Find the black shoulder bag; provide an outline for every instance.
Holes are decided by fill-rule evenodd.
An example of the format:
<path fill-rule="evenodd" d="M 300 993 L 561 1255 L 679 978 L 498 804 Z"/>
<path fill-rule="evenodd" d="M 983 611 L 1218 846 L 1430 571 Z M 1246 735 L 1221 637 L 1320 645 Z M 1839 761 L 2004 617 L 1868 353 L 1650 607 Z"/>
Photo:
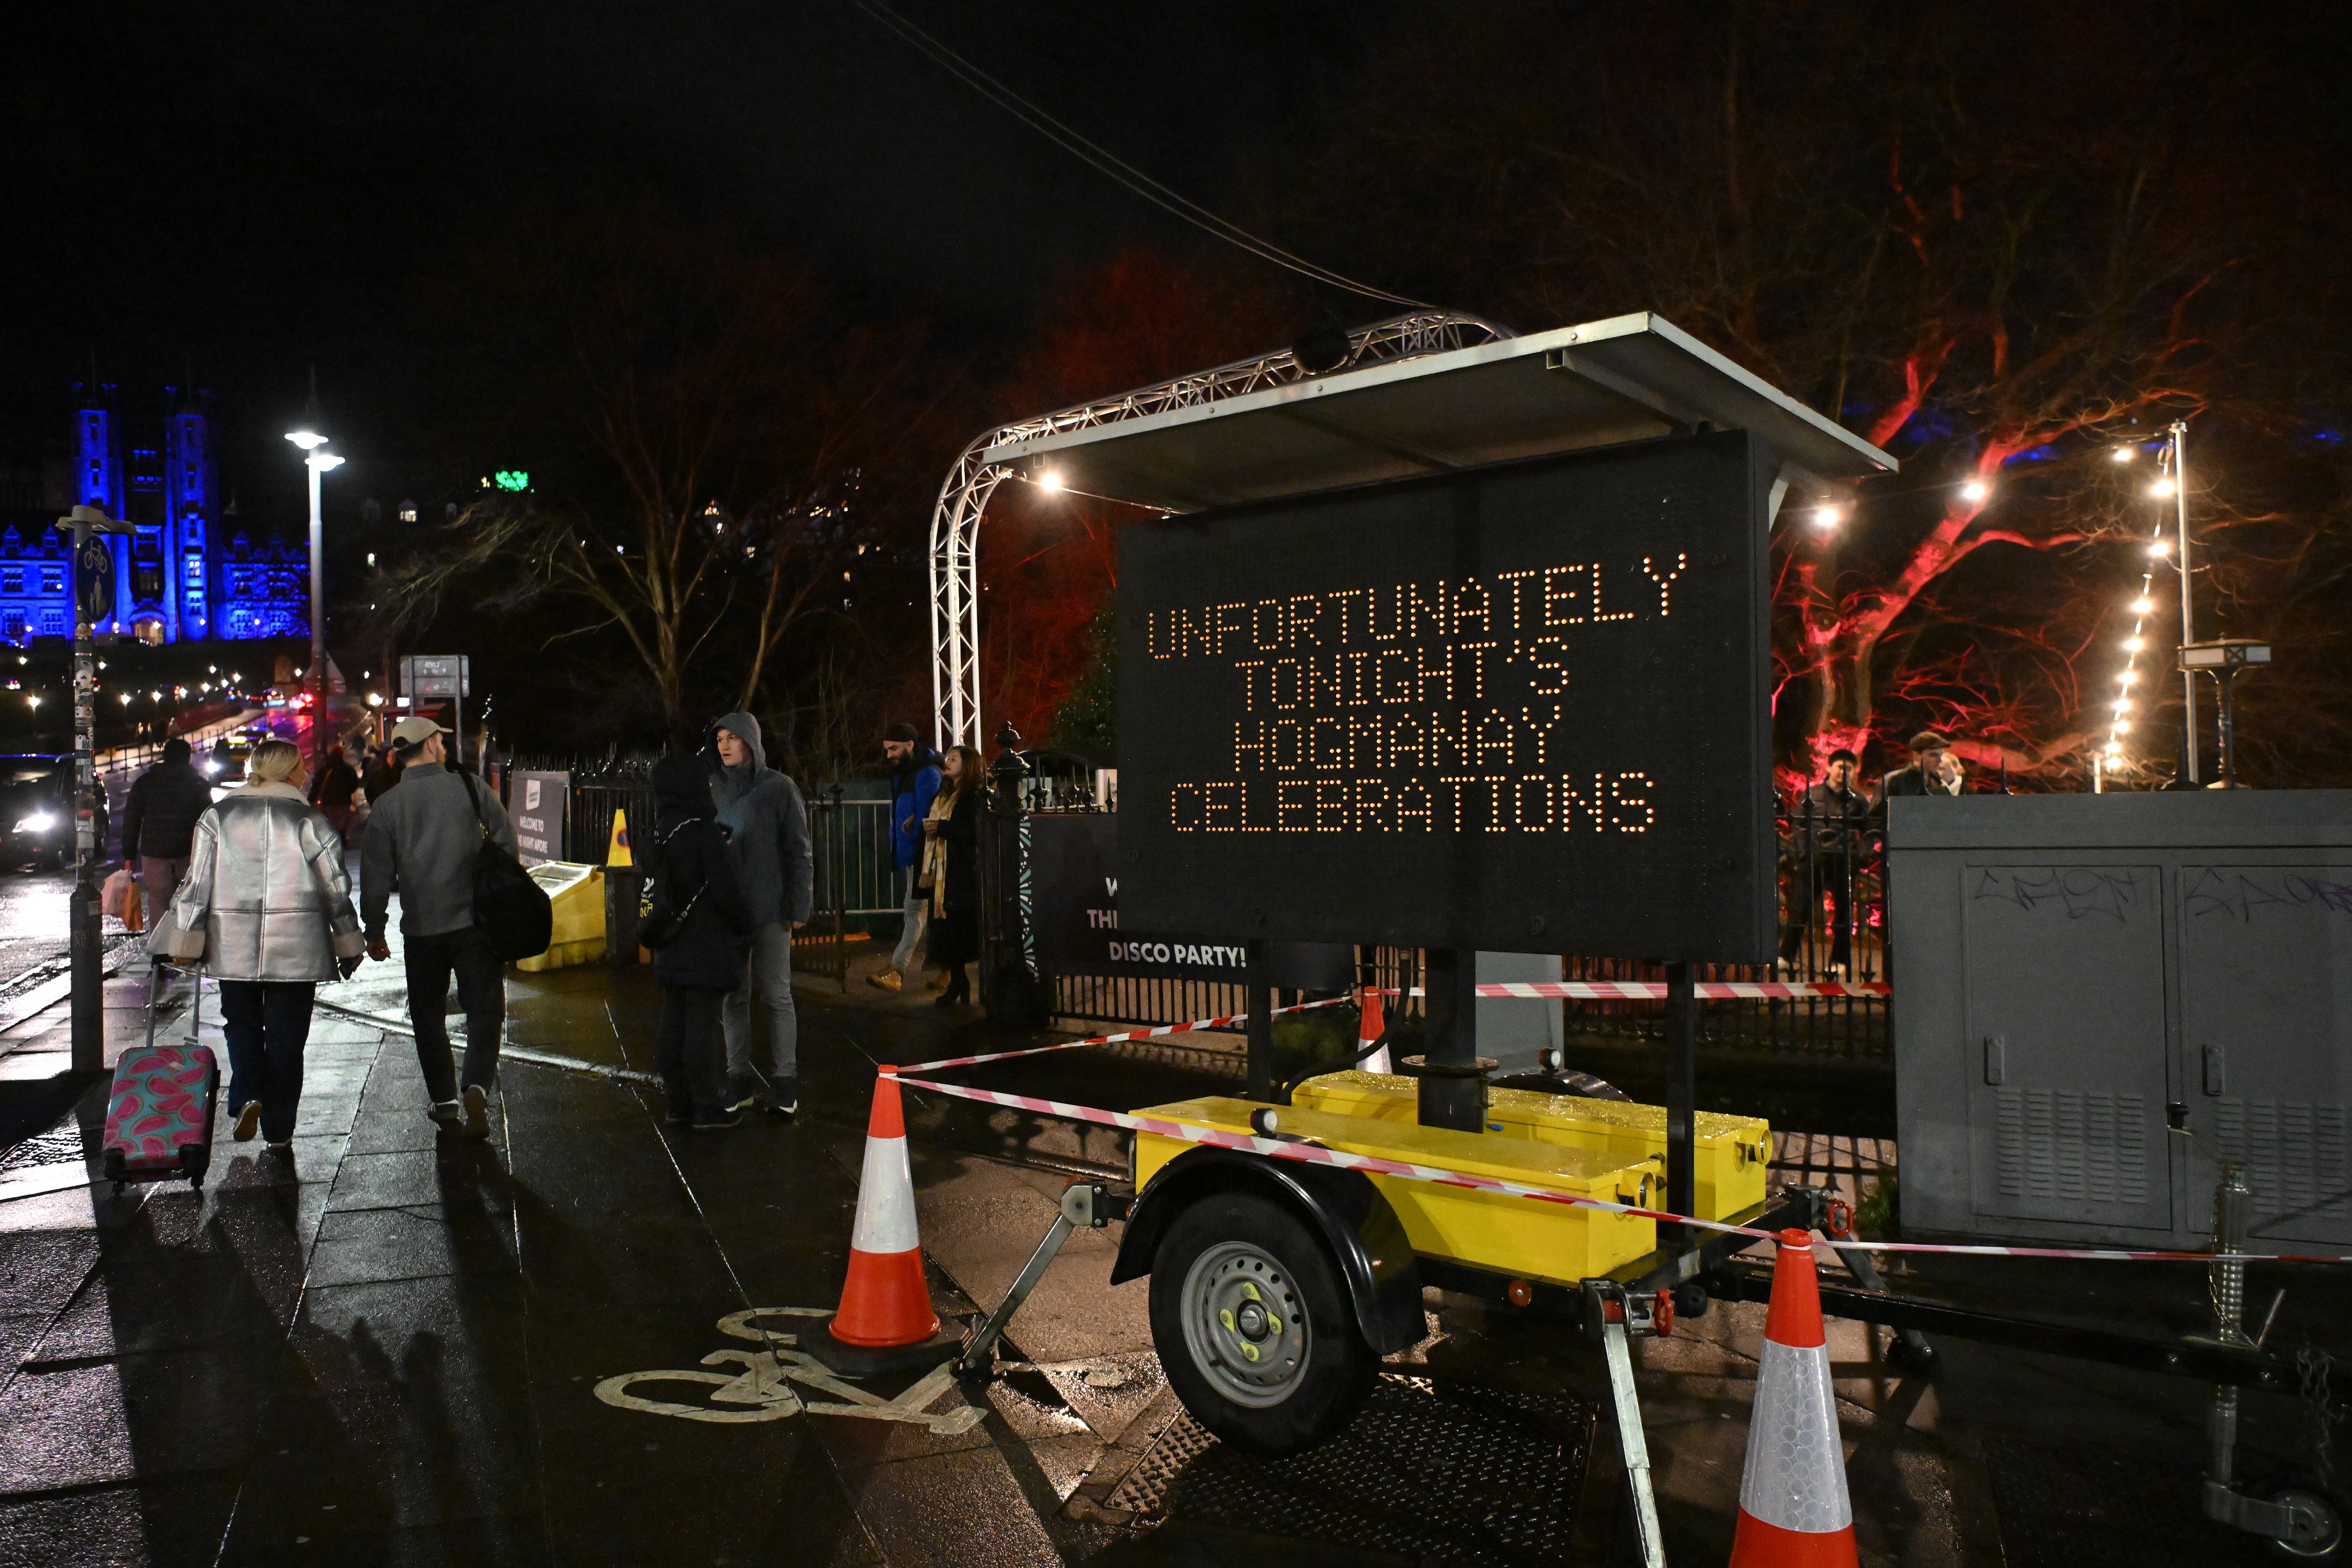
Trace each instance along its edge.
<path fill-rule="evenodd" d="M 646 886 L 640 910 L 638 940 L 648 951 L 659 951 L 672 944 L 681 935 L 708 881 L 696 888 L 680 908 L 664 908 L 675 901 L 676 879 L 668 874 L 668 843 L 695 819 L 679 822 L 661 841 L 663 855 Z"/>
<path fill-rule="evenodd" d="M 484 932 L 492 949 L 506 962 L 535 957 L 546 952 L 551 941 L 551 903 L 546 892 L 511 854 L 499 846 L 490 835 L 474 780 L 460 773 L 473 804 L 481 836 L 473 868 L 474 925 Z"/>

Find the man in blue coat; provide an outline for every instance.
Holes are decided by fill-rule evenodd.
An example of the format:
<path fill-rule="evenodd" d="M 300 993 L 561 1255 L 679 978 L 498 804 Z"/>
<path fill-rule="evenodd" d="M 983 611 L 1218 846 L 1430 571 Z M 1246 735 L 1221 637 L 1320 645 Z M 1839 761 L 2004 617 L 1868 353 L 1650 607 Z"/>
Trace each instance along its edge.
<path fill-rule="evenodd" d="M 922 825 L 942 784 L 937 754 L 920 743 L 912 725 L 894 723 L 887 732 L 883 749 L 893 766 L 891 818 L 894 868 L 908 875 L 902 931 L 889 965 L 868 977 L 870 984 L 898 992 L 924 929 L 929 903 L 929 894 L 917 886 L 923 847 Z"/>
<path fill-rule="evenodd" d="M 751 714 L 738 711 L 720 718 L 713 735 L 712 793 L 721 824 L 730 830 L 736 868 L 755 921 L 741 980 L 721 1009 L 727 1057 L 726 1109 L 734 1111 L 758 1103 L 772 1113 L 790 1115 L 798 1110 L 796 1016 L 792 988 L 791 931 L 806 924 L 813 903 L 813 851 L 808 813 L 794 782 L 765 764 L 760 724 Z M 771 1060 L 764 1090 L 754 1067 L 751 1003 L 755 985 L 769 1014 Z"/>

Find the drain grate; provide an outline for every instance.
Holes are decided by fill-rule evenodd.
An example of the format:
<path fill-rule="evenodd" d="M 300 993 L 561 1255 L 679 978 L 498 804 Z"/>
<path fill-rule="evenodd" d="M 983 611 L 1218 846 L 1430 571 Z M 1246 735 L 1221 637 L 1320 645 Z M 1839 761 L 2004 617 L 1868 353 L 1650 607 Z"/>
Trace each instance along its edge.
<path fill-rule="evenodd" d="M 1593 1406 L 1565 1395 L 1524 1394 L 1400 1374 L 1383 1374 L 1359 1418 L 1339 1436 L 1304 1454 L 1269 1462 L 1230 1450 L 1181 1412 L 1108 1500 L 1112 1507 L 1132 1510 L 1154 1525 L 1174 1521 L 1223 1526 L 1452 1563 L 1502 1565 L 1567 1561 L 1597 1421 Z"/>

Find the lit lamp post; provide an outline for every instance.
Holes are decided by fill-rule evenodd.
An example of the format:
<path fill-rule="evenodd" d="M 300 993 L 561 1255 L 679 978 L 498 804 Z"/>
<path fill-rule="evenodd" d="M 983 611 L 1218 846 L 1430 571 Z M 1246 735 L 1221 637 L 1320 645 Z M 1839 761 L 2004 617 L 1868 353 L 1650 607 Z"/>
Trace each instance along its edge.
<path fill-rule="evenodd" d="M 345 459 L 322 450 L 328 438 L 306 427 L 288 434 L 286 438 L 303 450 L 308 477 L 310 563 L 310 615 L 311 647 L 308 675 L 311 695 L 312 757 L 314 767 L 323 754 L 320 728 L 324 710 L 325 667 L 323 602 L 323 536 L 321 505 L 321 475 L 341 465 Z"/>
<path fill-rule="evenodd" d="M 2185 644 L 2179 651 L 2179 666 L 2187 681 L 2192 684 L 2199 670 L 2212 674 L 2219 687 L 2219 734 L 2222 788 L 2237 788 L 2234 766 L 2234 678 L 2247 668 L 2268 666 L 2272 660 L 2272 647 L 2259 640 L 2227 638 Z"/>
<path fill-rule="evenodd" d="M 109 518 L 101 509 L 79 504 L 55 526 L 73 538 L 75 577 L 75 637 L 72 683 L 75 748 L 74 810 L 77 878 L 69 900 L 68 931 L 71 1061 L 74 1070 L 96 1072 L 103 1068 L 103 1006 L 98 868 L 105 847 L 98 842 L 95 814 L 94 736 L 95 660 L 93 622 L 113 612 L 113 557 L 105 535 L 131 533 L 131 524 Z"/>

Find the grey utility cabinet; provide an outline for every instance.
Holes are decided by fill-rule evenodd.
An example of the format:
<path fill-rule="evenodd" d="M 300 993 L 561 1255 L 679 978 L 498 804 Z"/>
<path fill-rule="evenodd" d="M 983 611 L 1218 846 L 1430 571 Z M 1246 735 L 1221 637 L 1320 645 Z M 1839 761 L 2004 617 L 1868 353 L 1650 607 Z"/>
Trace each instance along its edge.
<path fill-rule="evenodd" d="M 2254 1188 L 2255 1250 L 2352 1249 L 2352 791 L 2234 792 L 1899 798 L 1890 802 L 1888 860 L 1902 1219 L 1907 1230 L 2108 1244 L 2196 1247 L 2209 1241 L 2218 1159 L 2240 1163 Z"/>

